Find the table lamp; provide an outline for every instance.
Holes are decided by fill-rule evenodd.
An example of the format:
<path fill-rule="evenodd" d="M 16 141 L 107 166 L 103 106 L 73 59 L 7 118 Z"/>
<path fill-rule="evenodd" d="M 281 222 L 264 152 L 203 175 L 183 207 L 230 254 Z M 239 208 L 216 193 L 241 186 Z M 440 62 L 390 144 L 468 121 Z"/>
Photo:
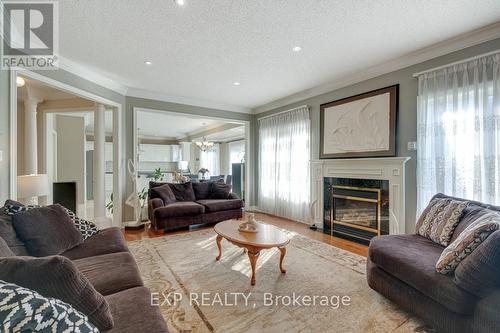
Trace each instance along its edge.
<path fill-rule="evenodd" d="M 44 196 L 49 194 L 49 185 L 48 178 L 47 174 L 32 174 L 30 175 L 23 175 L 17 177 L 17 182 L 18 198 L 22 198 L 27 200 L 27 204 L 38 204 L 38 196 Z"/>

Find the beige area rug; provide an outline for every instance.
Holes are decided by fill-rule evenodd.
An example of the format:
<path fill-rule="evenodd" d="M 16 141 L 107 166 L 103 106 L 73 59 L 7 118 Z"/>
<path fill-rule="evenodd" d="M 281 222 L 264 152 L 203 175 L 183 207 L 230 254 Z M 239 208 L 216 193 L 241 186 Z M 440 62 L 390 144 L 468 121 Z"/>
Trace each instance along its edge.
<path fill-rule="evenodd" d="M 290 232 L 292 239 L 288 246 L 285 261 L 286 274 L 281 274 L 278 267 L 279 251 L 275 249 L 262 251 L 257 265 L 257 285 L 250 286 L 250 265 L 247 255 L 243 250 L 223 240 L 223 252 L 221 261 L 215 262 L 217 251 L 214 231 L 205 230 L 188 233 L 130 242 L 129 247 L 136 259 L 147 287 L 156 293 L 154 302 L 161 303 L 161 309 L 171 332 L 222 332 L 227 333 L 250 332 L 417 332 L 426 330 L 420 322 L 374 291 L 367 285 L 365 273 L 365 258 L 323 243 Z M 310 304 L 303 298 L 299 304 L 289 304 L 294 292 L 296 296 L 312 299 L 316 296 L 316 305 Z M 342 296 L 349 296 L 351 301 L 348 305 L 338 304 L 336 295 L 342 304 Z M 287 296 L 277 301 L 276 296 Z"/>

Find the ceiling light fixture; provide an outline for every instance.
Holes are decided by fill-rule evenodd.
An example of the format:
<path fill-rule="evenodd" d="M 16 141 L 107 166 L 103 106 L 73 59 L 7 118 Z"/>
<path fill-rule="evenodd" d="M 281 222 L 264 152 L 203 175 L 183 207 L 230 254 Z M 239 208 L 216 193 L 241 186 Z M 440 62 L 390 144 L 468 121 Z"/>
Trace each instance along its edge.
<path fill-rule="evenodd" d="M 296 46 L 291 49 L 295 52 L 300 52 L 302 49 L 300 46 Z"/>
<path fill-rule="evenodd" d="M 147 65 L 152 65 L 152 62 L 148 60 L 147 60 L 143 62 Z"/>
<path fill-rule="evenodd" d="M 16 86 L 19 87 L 23 87 L 25 84 L 25 80 L 21 77 L 17 76 L 16 79 Z"/>
<path fill-rule="evenodd" d="M 185 4 L 185 0 L 174 0 L 174 1 L 177 5 L 182 6 Z"/>
<path fill-rule="evenodd" d="M 240 82 L 234 82 L 233 85 L 238 86 L 240 85 Z"/>
<path fill-rule="evenodd" d="M 206 139 L 206 137 L 202 137 L 201 141 L 196 141 L 194 142 L 197 147 L 203 152 L 210 151 L 212 150 L 214 146 L 214 142 L 211 142 Z"/>

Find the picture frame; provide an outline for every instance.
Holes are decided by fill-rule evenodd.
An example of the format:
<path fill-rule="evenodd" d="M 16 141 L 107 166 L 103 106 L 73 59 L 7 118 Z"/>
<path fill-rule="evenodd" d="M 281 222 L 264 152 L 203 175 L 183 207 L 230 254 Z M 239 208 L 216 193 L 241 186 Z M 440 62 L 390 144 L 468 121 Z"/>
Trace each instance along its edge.
<path fill-rule="evenodd" d="M 399 84 L 394 85 L 360 94 L 326 103 L 320 105 L 320 159 L 368 157 L 396 157 L 397 122 L 399 105 Z"/>

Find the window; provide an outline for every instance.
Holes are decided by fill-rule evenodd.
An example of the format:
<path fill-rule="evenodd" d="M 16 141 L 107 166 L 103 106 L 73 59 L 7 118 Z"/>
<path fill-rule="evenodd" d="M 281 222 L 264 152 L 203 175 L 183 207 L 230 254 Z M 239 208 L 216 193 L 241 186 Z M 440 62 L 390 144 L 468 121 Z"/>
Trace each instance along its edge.
<path fill-rule="evenodd" d="M 310 182 L 309 178 L 310 142 L 310 124 L 309 111 L 307 106 L 294 110 L 259 120 L 259 208 L 268 213 L 292 219 L 305 221 L 309 220 Z"/>
<path fill-rule="evenodd" d="M 220 175 L 220 161 L 219 163 L 220 155 L 220 149 L 219 144 L 215 143 L 213 149 L 209 151 L 201 151 L 200 154 L 200 168 L 205 168 L 209 170 L 209 175 L 211 176 L 215 176 Z"/>
<path fill-rule="evenodd" d="M 419 82 L 417 137 L 418 141 L 417 154 L 417 179 L 418 191 L 417 214 L 421 213 L 433 195 L 439 192 L 468 199 L 499 205 L 500 199 L 500 53 L 420 75 Z"/>
<path fill-rule="evenodd" d="M 244 161 L 245 155 L 245 141 L 243 140 L 241 141 L 230 142 L 228 145 L 229 157 L 229 169 L 228 173 L 232 175 L 232 164 L 235 163 L 241 163 Z"/>

